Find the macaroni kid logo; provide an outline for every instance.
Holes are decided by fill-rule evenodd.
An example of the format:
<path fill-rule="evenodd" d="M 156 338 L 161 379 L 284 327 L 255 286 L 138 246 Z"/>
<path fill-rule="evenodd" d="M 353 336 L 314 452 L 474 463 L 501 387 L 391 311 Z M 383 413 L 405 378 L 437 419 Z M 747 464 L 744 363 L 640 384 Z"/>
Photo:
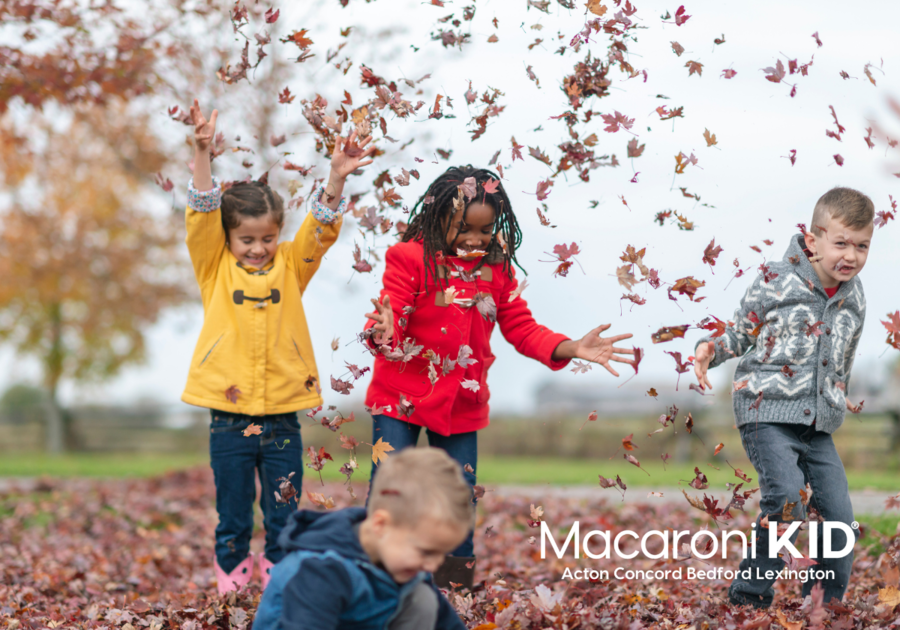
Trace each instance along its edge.
<path fill-rule="evenodd" d="M 665 559 L 678 560 L 680 544 L 689 544 L 691 557 L 707 560 L 721 551 L 722 559 L 727 559 L 727 541 L 734 538 L 740 541 L 743 559 L 748 557 L 748 541 L 750 546 L 749 557 L 756 560 L 756 523 L 751 524 L 753 528 L 749 542 L 743 531 L 722 530 L 719 537 L 713 531 L 703 530 L 695 532 L 649 530 L 641 536 L 630 530 L 619 531 L 614 537 L 608 530 L 592 530 L 581 536 L 580 521 L 575 521 L 561 545 L 554 536 L 546 521 L 541 521 L 541 558 L 546 560 L 548 543 L 557 559 L 562 559 L 571 545 L 573 558 L 609 559 L 616 558 L 626 560 L 636 558 L 640 552 L 648 559 Z M 616 567 L 611 576 L 619 579 L 733 579 L 737 577 L 749 578 L 828 579 L 834 577 L 834 570 L 784 569 L 780 571 L 758 571 L 760 575 L 750 575 L 750 569 L 743 571 L 730 570 L 719 567 L 706 570 L 698 570 L 692 567 L 667 570 L 634 571 Z M 820 524 L 814 521 L 809 523 L 809 539 L 808 558 L 817 559 L 820 534 L 822 538 L 823 559 L 842 558 L 852 551 L 856 539 L 853 529 L 859 529 L 855 520 L 851 526 L 841 522 L 829 521 Z M 798 532 L 803 521 L 793 521 L 781 534 L 775 526 L 768 529 L 768 553 L 770 558 L 777 558 L 782 551 L 797 559 L 804 559 L 803 555 L 790 540 Z M 610 570 L 576 569 L 567 568 L 561 577 L 565 579 L 610 579 Z M 844 549 L 834 550 L 832 544 L 832 532 L 840 529 L 846 536 Z M 624 539 L 638 540 L 640 551 L 623 552 L 621 546 Z M 661 540 L 662 550 L 651 552 L 648 548 L 648 541 Z"/>

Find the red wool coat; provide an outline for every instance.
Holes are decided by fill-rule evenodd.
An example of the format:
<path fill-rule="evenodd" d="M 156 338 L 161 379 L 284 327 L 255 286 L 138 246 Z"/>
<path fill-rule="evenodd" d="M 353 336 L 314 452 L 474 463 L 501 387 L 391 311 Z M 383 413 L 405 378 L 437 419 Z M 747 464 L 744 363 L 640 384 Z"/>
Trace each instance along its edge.
<path fill-rule="evenodd" d="M 510 295 L 518 285 L 518 281 L 503 271 L 502 264 L 484 264 L 473 280 L 461 278 L 450 262 L 468 271 L 473 269 L 478 261 L 451 257 L 439 257 L 439 273 L 444 277 L 450 273 L 449 285 L 457 290 L 453 303 L 447 303 L 445 293 L 437 288 L 436 280 L 430 273 L 426 287 L 422 241 L 396 243 L 387 250 L 381 298 L 389 294 L 394 317 L 394 331 L 391 344 L 402 349 L 404 339 L 424 348 L 409 361 L 389 360 L 380 354 L 375 361 L 372 379 L 367 391 L 366 404 L 372 408 L 391 408 L 378 412 L 425 427 L 444 436 L 483 429 L 489 422 L 487 373 L 495 358 L 489 345 L 494 323 L 482 315 L 476 306 L 466 305 L 477 295 L 483 302 L 488 295 L 496 306 L 496 320 L 504 337 L 522 354 L 539 361 L 554 370 L 563 369 L 569 360 L 553 361 L 551 357 L 558 344 L 568 338 L 536 323 L 526 302 L 521 296 L 510 301 Z M 464 367 L 458 365 L 443 376 L 444 359 L 458 360 L 460 345 L 469 345 L 474 362 Z M 415 407 L 408 419 L 398 407 L 401 393 Z M 438 378 L 434 385 L 429 381 L 429 364 L 433 362 Z M 475 381 L 478 391 L 462 386 L 462 381 Z M 367 320 L 366 329 L 374 325 L 373 320 Z"/>

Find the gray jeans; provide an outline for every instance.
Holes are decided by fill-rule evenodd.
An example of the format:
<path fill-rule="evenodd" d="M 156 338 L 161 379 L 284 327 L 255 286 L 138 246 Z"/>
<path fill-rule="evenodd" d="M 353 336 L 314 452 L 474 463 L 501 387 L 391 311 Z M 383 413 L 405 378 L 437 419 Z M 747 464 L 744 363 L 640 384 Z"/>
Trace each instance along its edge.
<path fill-rule="evenodd" d="M 810 504 L 826 521 L 838 521 L 849 525 L 854 521 L 846 474 L 830 434 L 816 430 L 814 426 L 758 422 L 740 427 L 740 434 L 746 453 L 758 474 L 761 492 L 760 513 L 757 519 L 756 558 L 749 556 L 740 563 L 740 570 L 750 569 L 750 579 L 736 578 L 728 591 L 733 604 L 747 604 L 762 608 L 772 605 L 775 577 L 765 577 L 768 570 L 777 573 L 786 565 L 780 557 L 769 558 L 768 531 L 758 524 L 767 514 L 772 527 L 782 520 L 782 511 L 785 501 L 798 503 L 793 512 L 794 519 L 805 518 L 805 512 L 799 492 L 808 482 L 813 492 Z M 820 579 L 824 592 L 824 602 L 828 603 L 834 598 L 841 600 L 847 588 L 853 560 L 853 551 L 841 558 L 823 558 L 822 528 L 820 523 L 816 562 L 810 569 L 835 572 L 833 579 Z M 843 530 L 833 530 L 831 546 L 836 552 L 843 549 L 848 540 Z M 801 591 L 804 597 L 810 593 L 816 581 L 806 580 Z M 791 539 L 792 544 L 797 538 L 796 532 Z M 806 554 L 806 548 L 798 550 Z"/>
<path fill-rule="evenodd" d="M 439 605 L 437 594 L 433 588 L 427 583 L 419 583 L 400 604 L 400 609 L 390 622 L 388 626 L 389 630 L 424 630 L 436 628 Z"/>

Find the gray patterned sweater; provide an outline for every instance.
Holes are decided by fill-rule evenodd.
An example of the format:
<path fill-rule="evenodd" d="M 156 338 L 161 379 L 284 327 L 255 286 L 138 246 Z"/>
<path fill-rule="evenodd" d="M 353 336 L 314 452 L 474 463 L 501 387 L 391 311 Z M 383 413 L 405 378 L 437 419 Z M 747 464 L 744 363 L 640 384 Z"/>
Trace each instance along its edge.
<path fill-rule="evenodd" d="M 803 250 L 803 237 L 799 234 L 793 237 L 782 261 L 769 264 L 767 273 L 758 277 L 749 288 L 724 335 L 715 339 L 715 357 L 709 367 L 714 367 L 733 357 L 741 357 L 735 375 L 733 403 L 737 426 L 757 422 L 811 425 L 815 419 L 818 430 L 832 433 L 842 424 L 846 409 L 845 397 L 854 358 L 863 327 L 866 305 L 862 284 L 857 276 L 843 283 L 832 298 L 828 298 L 816 273 Z M 708 342 L 712 337 L 706 337 L 697 344 Z"/>

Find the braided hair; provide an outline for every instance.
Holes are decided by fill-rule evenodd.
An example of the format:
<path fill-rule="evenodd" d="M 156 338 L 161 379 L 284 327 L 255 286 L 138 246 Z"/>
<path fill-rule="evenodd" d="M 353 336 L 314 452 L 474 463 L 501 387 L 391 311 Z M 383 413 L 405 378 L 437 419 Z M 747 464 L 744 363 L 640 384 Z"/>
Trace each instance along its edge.
<path fill-rule="evenodd" d="M 423 240 L 426 283 L 430 273 L 438 282 L 436 255 L 440 252 L 451 253 L 447 251 L 447 238 L 452 228 L 451 221 L 454 210 L 453 202 L 458 193 L 458 188 L 466 178 L 473 177 L 477 182 L 476 195 L 471 199 L 466 199 L 462 218 L 464 222 L 469 206 L 473 203 L 483 203 L 493 208 L 495 216 L 492 238 L 487 255 L 479 261 L 478 268 L 487 262 L 493 263 L 502 261 L 504 272 L 512 277 L 512 263 L 525 272 L 516 259 L 515 253 L 522 240 L 522 234 L 508 197 L 501 182 L 494 193 L 485 191 L 483 185 L 492 179 L 499 182 L 500 178 L 489 169 L 477 169 L 470 165 L 449 168 L 430 184 L 424 195 L 420 197 L 411 211 L 409 224 L 402 238 L 402 242 L 419 239 Z M 500 234 L 506 244 L 505 251 L 497 239 Z"/>
<path fill-rule="evenodd" d="M 223 227 L 228 235 L 232 229 L 239 227 L 242 221 L 242 217 L 249 217 L 254 218 L 269 214 L 280 230 L 284 226 L 285 210 L 283 200 L 281 196 L 267 185 L 259 181 L 235 183 L 223 191 L 221 202 L 221 215 Z"/>

